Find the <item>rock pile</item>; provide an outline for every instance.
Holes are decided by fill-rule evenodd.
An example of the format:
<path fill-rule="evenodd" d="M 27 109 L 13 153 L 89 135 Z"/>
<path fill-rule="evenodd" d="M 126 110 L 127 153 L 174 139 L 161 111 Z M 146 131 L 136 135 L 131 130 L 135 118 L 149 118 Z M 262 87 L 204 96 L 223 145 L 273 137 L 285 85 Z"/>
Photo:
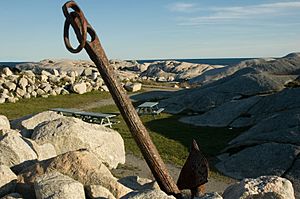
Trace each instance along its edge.
<path fill-rule="evenodd" d="M 196 88 L 179 92 L 171 98 L 162 102 L 170 112 L 177 113 L 184 110 L 192 110 L 196 112 L 206 112 L 227 102 L 244 99 L 255 96 L 268 95 L 281 91 L 286 88 L 286 85 L 290 82 L 294 80 L 299 76 L 300 66 L 300 56 L 297 54 L 292 55 L 271 61 L 260 60 L 248 61 L 244 63 L 242 69 L 239 65 L 231 67 L 234 73 L 229 72 L 221 78 L 211 82 L 201 87 Z"/>
<path fill-rule="evenodd" d="M 220 161 L 216 166 L 220 171 L 227 175 L 237 179 L 249 178 L 255 178 L 262 175 L 275 175 L 285 177 L 291 180 L 295 188 L 296 196 L 300 198 L 300 168 L 297 163 L 300 156 L 300 143 L 299 139 L 300 135 L 300 89 L 297 84 L 299 78 L 300 64 L 300 53 L 292 54 L 276 60 L 257 60 L 247 61 L 232 67 L 222 74 L 211 79 L 210 83 L 198 88 L 178 92 L 174 96 L 161 102 L 161 104 L 166 106 L 166 110 L 175 113 L 182 111 L 194 112 L 194 115 L 181 118 L 180 121 L 199 126 L 219 127 L 228 128 L 248 128 L 248 130 L 230 142 L 227 148 L 223 150 L 223 154 L 219 156 Z"/>
<path fill-rule="evenodd" d="M 195 84 L 195 83 L 203 85 L 210 83 L 228 76 L 232 75 L 238 71 L 246 68 L 250 68 L 261 73 L 266 73 L 276 75 L 288 75 L 297 74 L 297 70 L 299 66 L 300 53 L 291 53 L 279 59 L 268 58 L 254 59 L 243 61 L 238 64 L 226 67 L 214 69 L 205 72 L 193 78 L 191 78 L 189 82 Z"/>
<path fill-rule="evenodd" d="M 165 81 L 179 81 L 188 80 L 197 76 L 207 71 L 218 68 L 223 68 L 224 66 L 217 65 L 199 64 L 195 64 L 186 62 L 170 61 L 158 61 L 151 63 L 147 64 L 147 69 L 141 72 L 141 76 L 144 80 L 145 79 L 164 82 Z"/>
<path fill-rule="evenodd" d="M 81 94 L 95 90 L 108 91 L 107 87 L 103 84 L 103 81 L 95 65 L 90 61 L 62 60 L 52 60 L 46 59 L 39 62 L 32 62 L 17 64 L 14 68 L 14 70 L 19 72 L 13 72 L 7 67 L 0 70 L 0 103 L 9 102 L 15 102 L 22 98 L 43 97 L 53 96 L 63 94 L 67 94 L 71 92 Z M 158 61 L 151 63 L 140 64 L 136 61 L 110 60 L 110 64 L 115 68 L 116 76 L 123 84 L 126 90 L 134 92 L 140 89 L 140 83 L 132 83 L 135 82 L 141 82 L 145 80 L 165 82 L 168 81 L 185 81 L 195 77 L 207 71 L 224 68 L 223 66 L 202 64 L 194 64 L 185 62 L 171 61 Z"/>
<path fill-rule="evenodd" d="M 71 92 L 81 94 L 95 90 L 100 90 L 103 85 L 103 81 L 100 77 L 98 72 L 94 71 L 89 75 L 79 75 L 76 71 L 66 72 L 60 71 L 53 69 L 49 72 L 45 70 L 41 70 L 40 73 L 34 73 L 29 70 L 22 71 L 14 74 L 9 68 L 4 68 L 0 76 L 0 103 L 9 102 L 15 102 L 23 98 L 27 99 L 35 97 L 44 97 L 68 94 Z"/>
<path fill-rule="evenodd" d="M 12 127 L 17 127 L 20 129 L 12 129 L 6 124 L 7 119 L 4 115 L 0 117 L 4 122 L 0 123 L 0 197 L 6 198 L 43 199 L 50 198 L 69 199 L 73 198 L 80 199 L 95 199 L 102 198 L 113 199 L 117 198 L 128 199 L 137 199 L 141 198 L 146 199 L 176 199 L 172 196 L 169 196 L 161 191 L 157 183 L 147 179 L 143 179 L 135 176 L 118 179 L 113 176 L 109 169 L 114 168 L 120 163 L 124 163 L 125 159 L 124 143 L 121 137 L 116 131 L 94 124 L 87 123 L 75 118 L 69 118 L 62 116 L 56 117 L 54 113 L 48 111 L 32 116 L 24 117 L 12 123 Z M 208 193 L 200 199 L 216 199 L 223 198 L 227 199 L 250 198 L 255 196 L 257 198 L 266 198 L 266 196 L 271 196 L 276 199 L 294 199 L 292 185 L 288 180 L 273 176 L 265 176 L 258 179 L 247 179 L 237 184 L 230 187 L 224 192 L 223 197 L 217 193 Z M 33 132 L 30 138 L 23 137 L 20 131 L 25 130 Z"/>

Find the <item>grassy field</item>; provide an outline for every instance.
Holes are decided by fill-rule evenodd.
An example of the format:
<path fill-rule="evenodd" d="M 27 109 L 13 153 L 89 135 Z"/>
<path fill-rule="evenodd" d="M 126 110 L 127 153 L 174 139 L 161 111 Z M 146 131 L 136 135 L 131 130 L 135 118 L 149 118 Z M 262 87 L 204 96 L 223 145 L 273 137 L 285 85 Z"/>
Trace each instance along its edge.
<path fill-rule="evenodd" d="M 51 96 L 47 98 L 39 98 L 23 99 L 15 103 L 10 103 L 0 104 L 0 114 L 7 116 L 9 119 L 13 119 L 21 117 L 25 115 L 36 113 L 58 107 L 63 108 L 76 108 L 83 107 L 88 104 L 99 101 L 101 99 L 106 99 L 112 96 L 107 92 L 92 91 L 92 92 L 80 95 L 76 94 L 64 95 L 55 96 Z"/>
<path fill-rule="evenodd" d="M 211 161 L 226 145 L 230 140 L 240 134 L 241 129 L 233 129 L 200 127 L 196 127 L 191 125 L 185 124 L 178 122 L 180 115 L 173 115 L 164 113 L 155 117 L 148 115 L 141 116 L 142 121 L 146 127 L 153 141 L 164 160 L 177 165 L 183 165 L 185 160 L 187 157 L 189 148 L 192 142 L 192 138 L 198 142 L 199 146 Z M 121 116 L 116 117 L 122 122 L 113 126 L 114 129 L 118 131 L 124 139 L 126 151 L 134 154 L 138 156 L 141 156 L 140 152 L 125 123 Z M 91 109 L 88 111 L 97 112 L 113 112 L 117 111 L 117 107 L 113 105 L 105 106 Z"/>
<path fill-rule="evenodd" d="M 152 139 L 163 159 L 167 162 L 182 166 L 188 155 L 188 151 L 193 138 L 198 142 L 199 146 L 211 162 L 214 161 L 215 157 L 226 145 L 229 141 L 241 133 L 241 129 L 232 130 L 224 128 L 212 128 L 198 127 L 178 122 L 180 115 L 172 115 L 164 113 L 158 116 L 141 116 L 142 121 L 145 125 Z M 101 99 L 107 99 L 111 97 L 109 93 L 103 92 L 92 92 L 81 95 L 72 94 L 70 95 L 22 100 L 14 104 L 12 103 L 0 104 L 0 114 L 5 115 L 10 119 L 14 119 L 29 114 L 36 113 L 57 107 L 66 108 L 83 108 L 87 105 L 98 101 Z M 113 126 L 114 129 L 120 133 L 124 140 L 126 151 L 138 156 L 142 156 L 124 121 L 120 115 L 116 118 L 121 122 Z M 113 112 L 119 111 L 115 105 L 109 105 L 90 109 L 86 111 L 90 111 L 106 113 Z"/>

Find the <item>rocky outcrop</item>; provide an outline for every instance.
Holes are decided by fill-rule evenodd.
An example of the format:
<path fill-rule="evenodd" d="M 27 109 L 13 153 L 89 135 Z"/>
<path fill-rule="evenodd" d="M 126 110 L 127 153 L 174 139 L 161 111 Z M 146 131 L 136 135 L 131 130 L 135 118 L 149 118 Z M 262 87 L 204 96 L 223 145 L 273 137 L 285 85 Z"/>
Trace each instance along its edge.
<path fill-rule="evenodd" d="M 113 67 L 115 68 L 113 69 L 120 70 L 125 70 L 136 71 L 140 71 L 140 64 L 135 60 L 128 61 L 113 59 L 115 60 L 109 60 L 110 65 Z"/>
<path fill-rule="evenodd" d="M 300 146 L 297 146 L 289 144 L 267 143 L 246 148 L 236 153 L 228 155 L 228 156 L 222 159 L 222 161 L 216 164 L 216 168 L 221 171 L 225 174 L 234 178 L 238 179 L 242 179 L 246 177 L 257 177 L 263 175 L 275 175 L 280 176 L 284 174 L 293 164 L 295 159 L 300 152 Z"/>
<path fill-rule="evenodd" d="M 220 105 L 215 108 L 208 111 L 203 114 L 189 117 L 185 117 L 180 120 L 183 122 L 201 126 L 224 127 L 247 127 L 255 125 L 259 123 L 263 120 L 268 118 L 279 117 L 285 120 L 282 115 L 289 116 L 290 121 L 280 122 L 283 126 L 279 127 L 279 125 L 276 126 L 281 129 L 295 127 L 298 123 L 295 117 L 297 115 L 297 111 L 300 107 L 300 99 L 296 96 L 300 95 L 300 88 L 296 88 L 292 89 L 285 89 L 279 92 L 272 95 L 262 96 L 255 96 L 243 99 L 238 100 L 233 100 L 224 103 Z M 266 130 L 271 127 L 272 123 L 267 125 L 263 125 Z M 289 123 L 289 127 L 283 124 L 287 122 Z M 279 123 L 279 118 L 277 120 Z"/>
<path fill-rule="evenodd" d="M 0 136 L 0 164 L 2 164 L 11 167 L 17 165 L 21 163 L 28 162 L 37 158 L 36 154 L 30 147 L 22 138 L 20 133 L 18 131 L 12 130 Z"/>
<path fill-rule="evenodd" d="M 127 188 L 121 184 L 117 182 L 117 180 L 110 172 L 104 164 L 92 153 L 89 152 L 89 151 L 83 150 L 66 153 L 50 159 L 38 162 L 32 166 L 25 169 L 19 174 L 18 179 L 17 190 L 25 196 L 30 197 L 34 193 L 34 189 L 33 185 L 37 178 L 49 172 L 56 171 L 73 179 L 81 183 L 85 186 L 92 185 L 100 185 L 104 187 L 112 193 L 114 197 L 119 198 L 127 194 L 133 190 Z"/>
<path fill-rule="evenodd" d="M 104 187 L 100 185 L 90 185 L 86 187 L 86 191 L 88 196 L 92 199 L 106 198 L 109 199 L 116 199 L 110 191 Z"/>
<path fill-rule="evenodd" d="M 157 61 L 152 63 L 148 64 L 147 68 L 148 69 L 143 72 L 142 71 L 141 77 L 146 77 L 151 78 L 155 80 L 162 81 L 180 81 L 190 79 L 199 75 L 200 74 L 213 69 L 218 68 L 222 68 L 223 66 L 216 65 L 200 64 L 195 64 L 186 62 L 170 61 Z"/>
<path fill-rule="evenodd" d="M 236 120 L 238 120 L 242 118 L 246 120 L 248 118 L 247 122 L 242 123 L 239 127 L 242 127 L 242 125 L 248 126 L 253 125 L 253 121 L 252 120 L 252 124 L 250 120 L 253 119 L 248 116 L 252 116 L 247 111 L 253 107 L 260 99 L 261 98 L 256 96 L 254 97 L 248 98 L 240 100 L 234 100 L 223 104 L 205 113 L 200 115 L 183 117 L 179 120 L 182 122 L 192 124 L 198 126 L 222 127 L 232 126 Z"/>
<path fill-rule="evenodd" d="M 10 125 L 9 121 L 6 116 L 2 115 L 0 115 L 0 131 L 3 130 L 5 130 L 10 129 Z"/>
<path fill-rule="evenodd" d="M 293 187 L 291 182 L 286 179 L 275 176 L 262 176 L 256 179 L 245 179 L 242 181 L 230 186 L 224 191 L 223 196 L 224 199 L 244 199 L 261 198 L 284 199 L 295 199 Z"/>
<path fill-rule="evenodd" d="M 57 172 L 50 172 L 38 177 L 34 183 L 35 194 L 37 199 L 59 198 L 64 199 L 62 198 L 69 199 L 73 198 L 80 199 L 85 199 L 85 197 L 84 188 L 82 184 L 78 182 L 67 176 L 61 174 Z"/>
<path fill-rule="evenodd" d="M 34 115 L 32 115 L 18 119 L 12 122 L 14 128 L 16 128 L 20 130 L 22 135 L 25 137 L 29 137 L 30 138 L 33 131 L 36 126 L 41 123 L 57 119 L 63 117 L 62 115 L 52 111 L 43 111 L 45 112 L 41 112 Z"/>
<path fill-rule="evenodd" d="M 91 69 L 88 68 L 81 71 L 80 74 L 76 71 L 76 67 L 73 67 L 73 65 L 69 66 L 70 70 L 59 69 L 44 67 L 35 66 L 32 68 L 27 66 L 32 66 L 32 63 L 27 63 L 22 65 L 15 66 L 21 70 L 21 72 L 9 73 L 2 72 L 11 69 L 6 68 L 0 71 L 1 78 L 0 79 L 0 103 L 11 102 L 15 102 L 20 99 L 24 98 L 26 99 L 38 97 L 46 97 L 59 95 L 68 93 L 73 92 L 81 94 L 95 90 L 99 90 L 104 82 L 95 68 Z M 42 65 L 46 63 L 36 63 Z M 62 66 L 56 66 L 64 68 L 62 64 Z M 70 69 L 74 68 L 73 70 Z"/>
<path fill-rule="evenodd" d="M 129 176 L 122 178 L 118 180 L 118 182 L 129 188 L 131 188 L 133 190 L 143 190 L 156 189 L 160 189 L 159 186 L 156 181 L 151 180 L 146 178 L 142 178 L 138 176 Z"/>
<path fill-rule="evenodd" d="M 189 83 L 196 84 L 201 84 L 201 85 L 210 83 L 223 78 L 229 76 L 242 69 L 248 68 L 252 68 L 260 72 L 265 72 L 270 74 L 281 75 L 287 75 L 296 74 L 299 69 L 299 65 L 300 53 L 292 53 L 280 58 L 274 59 L 270 58 L 254 59 L 243 61 L 238 64 L 226 67 L 214 69 L 203 73 L 196 77 L 191 79 Z"/>
<path fill-rule="evenodd" d="M 166 107 L 166 111 L 177 113 L 184 110 L 191 110 L 203 113 L 232 100 L 236 100 L 258 95 L 272 94 L 282 90 L 285 88 L 286 83 L 292 81 L 298 77 L 300 68 L 300 56 L 293 56 L 288 58 L 284 57 L 270 62 L 266 61 L 257 65 L 253 64 L 248 64 L 247 67 L 239 68 L 232 74 L 212 82 L 204 86 L 192 89 L 177 92 L 172 98 L 162 101 L 162 105 Z"/>
<path fill-rule="evenodd" d="M 87 87 L 85 83 L 75 83 L 77 84 L 73 84 L 71 90 L 72 88 L 72 91 L 78 94 L 83 94 L 87 92 Z"/>
<path fill-rule="evenodd" d="M 300 198 L 300 167 L 300 157 L 298 156 L 296 160 L 294 162 L 293 166 L 285 173 L 284 177 L 288 179 L 292 182 L 294 188 L 295 194 L 295 199 Z"/>
<path fill-rule="evenodd" d="M 0 164 L 0 197 L 2 197 L 9 193 L 14 192 L 16 184 L 17 178 L 17 176 L 11 171 L 9 167 L 4 165 Z"/>
<path fill-rule="evenodd" d="M 81 149 L 87 149 L 96 155 L 96 157 L 107 164 L 111 168 L 115 168 L 120 163 L 125 163 L 125 154 L 124 143 L 122 138 L 119 133 L 111 129 L 102 126 L 97 124 L 92 124 L 84 122 L 80 119 L 68 117 L 63 117 L 55 120 L 42 123 L 34 129 L 34 131 L 31 138 L 39 144 L 49 143 L 53 144 L 56 150 L 57 154 L 62 154 L 66 152 Z"/>
<path fill-rule="evenodd" d="M 245 61 L 237 65 L 226 68 L 222 68 L 223 71 L 217 75 L 212 73 L 211 78 L 206 77 L 201 80 L 202 86 L 197 88 L 179 91 L 169 98 L 160 101 L 160 105 L 165 107 L 166 112 L 175 113 L 186 112 L 191 114 L 180 119 L 183 122 L 199 126 L 234 128 L 245 128 L 249 129 L 230 142 L 227 148 L 223 150 L 223 154 L 219 156 L 220 160 L 216 167 L 223 173 L 232 177 L 240 179 L 247 177 L 257 177 L 261 175 L 275 175 L 284 176 L 293 166 L 299 152 L 300 143 L 299 140 L 299 133 L 300 97 L 300 88 L 289 83 L 299 78 L 300 64 L 300 53 L 296 54 L 292 54 L 282 58 L 269 60 L 261 59 Z M 288 178 L 297 182 L 298 175 L 295 172 Z"/>
<path fill-rule="evenodd" d="M 120 199 L 175 199 L 175 197 L 173 196 L 169 196 L 164 192 L 160 190 L 145 190 L 141 192 L 133 192 L 122 198 Z"/>
<path fill-rule="evenodd" d="M 125 84 L 124 87 L 127 91 L 132 92 L 136 92 L 142 89 L 142 84 L 140 83 L 131 83 L 129 82 Z"/>
<path fill-rule="evenodd" d="M 39 161 L 44 160 L 57 156 L 56 150 L 55 149 L 53 145 L 49 143 L 45 143 L 40 145 L 38 144 L 34 141 L 30 139 L 23 137 L 23 139 L 32 149 L 36 154 L 37 156 L 37 160 Z"/>

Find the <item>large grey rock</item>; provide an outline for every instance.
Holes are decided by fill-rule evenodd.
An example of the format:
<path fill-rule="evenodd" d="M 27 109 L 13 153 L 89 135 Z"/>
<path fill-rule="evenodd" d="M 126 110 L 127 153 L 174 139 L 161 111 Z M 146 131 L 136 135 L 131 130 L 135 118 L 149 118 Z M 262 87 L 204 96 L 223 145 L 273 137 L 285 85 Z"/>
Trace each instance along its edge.
<path fill-rule="evenodd" d="M 286 111 L 295 109 L 300 108 L 300 100 L 298 96 L 300 95 L 300 88 L 295 88 L 293 89 L 285 89 L 282 91 L 272 95 L 267 96 L 263 98 L 254 106 L 248 111 L 249 114 L 254 115 L 259 115 L 260 117 L 256 116 L 257 120 L 260 120 L 261 118 L 265 118 L 269 116 L 274 115 L 274 113 Z"/>
<path fill-rule="evenodd" d="M 100 185 L 90 185 L 86 187 L 86 191 L 88 196 L 92 199 L 106 198 L 109 199 L 116 199 L 112 193 L 110 193 L 110 191 L 104 187 Z"/>
<path fill-rule="evenodd" d="M 139 69 L 139 65 L 140 65 L 137 61 L 133 60 L 129 61 L 113 59 L 114 60 L 109 60 L 109 62 L 112 66 L 113 67 L 116 69 L 123 70 L 125 69 L 133 71 L 138 71 Z"/>
<path fill-rule="evenodd" d="M 53 144 L 58 154 L 61 154 L 70 151 L 81 149 L 88 149 L 104 162 L 111 168 L 116 168 L 119 163 L 125 163 L 125 154 L 124 143 L 122 138 L 119 133 L 109 128 L 107 128 L 97 124 L 92 124 L 84 122 L 80 119 L 68 117 L 63 117 L 58 119 L 44 123 L 35 128 L 32 137 L 38 144 L 50 143 Z"/>
<path fill-rule="evenodd" d="M 152 181 L 152 180 L 146 178 L 142 178 L 138 176 L 127 176 L 123 178 L 120 178 L 118 181 L 118 182 L 129 188 L 133 190 L 143 190 L 156 189 L 160 189 L 159 186 L 156 181 Z"/>
<path fill-rule="evenodd" d="M 298 72 L 300 68 L 300 60 L 299 56 L 291 58 L 285 58 L 277 59 L 271 62 L 267 61 L 260 61 L 254 60 L 246 64 L 246 67 L 237 67 L 233 72 L 228 75 L 226 75 L 219 79 L 201 87 L 184 91 L 180 91 L 171 98 L 168 99 L 161 102 L 166 109 L 166 111 L 177 113 L 184 110 L 192 110 L 198 112 L 205 112 L 226 102 L 230 101 L 238 95 L 246 97 L 249 96 L 265 94 L 269 94 L 283 90 L 286 83 L 295 79 L 298 77 Z"/>
<path fill-rule="evenodd" d="M 20 74 L 26 75 L 25 76 L 30 78 L 33 79 L 34 79 L 36 75 L 35 74 L 33 71 L 29 70 L 24 70 L 26 71 L 22 71 Z"/>
<path fill-rule="evenodd" d="M 13 75 L 12 71 L 7 67 L 6 67 L 2 69 L 2 74 L 6 75 L 7 76 Z"/>
<path fill-rule="evenodd" d="M 83 71 L 82 75 L 87 76 L 91 76 L 95 70 L 92 68 L 85 68 Z"/>
<path fill-rule="evenodd" d="M 200 126 L 215 126 L 222 127 L 226 126 L 237 127 L 246 127 L 258 124 L 258 127 L 255 129 L 255 133 L 261 132 L 271 134 L 274 130 L 274 137 L 276 132 L 283 135 L 288 131 L 292 132 L 299 124 L 296 117 L 300 114 L 300 100 L 298 96 L 300 95 L 300 88 L 295 88 L 293 89 L 286 89 L 273 95 L 261 96 L 256 96 L 244 99 L 238 99 L 227 102 L 201 115 L 185 117 L 180 120 L 180 121 Z M 279 130 L 285 131 L 280 133 Z M 268 121 L 261 121 L 267 119 Z M 290 137 L 288 135 L 285 139 Z"/>
<path fill-rule="evenodd" d="M 41 73 L 41 75 L 45 75 L 49 77 L 49 76 L 53 75 L 51 73 L 45 70 L 42 70 Z"/>
<path fill-rule="evenodd" d="M 87 88 L 85 83 L 83 82 L 81 83 L 77 83 L 72 85 L 72 91 L 79 94 L 83 94 L 87 92 Z"/>
<path fill-rule="evenodd" d="M 24 99 L 30 99 L 31 97 L 32 96 L 28 93 L 25 93 L 24 97 L 23 95 Z"/>
<path fill-rule="evenodd" d="M 18 83 L 19 87 L 23 89 L 25 89 L 28 84 L 28 80 L 26 78 L 22 77 L 22 79 L 21 77 Z"/>
<path fill-rule="evenodd" d="M 37 159 L 38 161 L 45 160 L 51 158 L 58 156 L 57 155 L 56 151 L 53 145 L 49 143 L 45 143 L 40 145 L 38 144 L 34 141 L 30 139 L 23 137 L 23 139 L 32 149 L 36 154 L 37 155 Z"/>
<path fill-rule="evenodd" d="M 52 89 L 51 84 L 47 83 L 43 83 L 43 85 L 42 83 L 40 87 L 44 92 L 45 93 L 49 93 Z"/>
<path fill-rule="evenodd" d="M 102 91 L 109 92 L 109 90 L 107 86 L 106 85 L 102 85 L 101 88 Z"/>
<path fill-rule="evenodd" d="M 47 76 L 52 75 L 50 72 L 54 73 L 54 69 L 59 71 L 62 72 L 67 72 L 76 71 L 77 74 L 81 74 L 84 69 L 88 67 L 95 67 L 93 62 L 89 61 L 79 60 L 69 60 L 65 59 L 57 60 L 52 60 L 47 59 L 37 62 L 30 62 L 19 64 L 16 65 L 16 68 L 23 71 L 24 70 L 32 70 L 36 73 L 42 74 L 40 73 L 44 70 L 43 74 L 46 74 Z"/>
<path fill-rule="evenodd" d="M 45 92 L 44 90 L 39 88 L 39 89 L 36 90 L 37 96 L 42 96 L 46 93 Z"/>
<path fill-rule="evenodd" d="M 17 87 L 15 83 L 9 81 L 4 83 L 3 82 L 3 87 L 9 90 L 10 91 L 14 91 L 16 88 Z"/>
<path fill-rule="evenodd" d="M 252 97 L 246 99 L 240 100 L 236 100 L 225 103 L 201 115 L 195 116 L 184 117 L 179 120 L 182 122 L 192 124 L 198 126 L 224 127 L 229 126 L 238 118 L 240 117 L 244 117 L 249 118 L 246 111 L 248 110 L 260 100 L 260 97 Z M 247 125 L 249 126 L 252 124 L 248 120 Z"/>
<path fill-rule="evenodd" d="M 2 197 L 9 193 L 13 192 L 15 189 L 16 184 L 17 180 L 17 176 L 12 172 L 8 166 L 2 165 L 0 163 L 0 197 Z"/>
<path fill-rule="evenodd" d="M 251 96 L 263 94 L 267 94 L 277 92 L 285 88 L 284 83 L 290 79 L 293 79 L 293 77 L 287 76 L 276 76 L 263 73 L 249 72 L 245 74 L 238 74 L 244 72 L 239 70 L 239 73 L 217 81 L 206 86 L 201 87 L 184 91 L 180 91 L 175 93 L 174 97 L 164 100 L 161 103 L 166 109 L 168 111 L 178 112 L 184 110 L 192 110 L 198 112 L 205 112 L 211 109 L 221 105 L 232 100 L 237 96 Z M 175 107 L 174 106 L 181 107 L 181 110 Z"/>
<path fill-rule="evenodd" d="M 20 132 L 11 130 L 10 132 L 3 134 L 5 135 L 0 136 L 0 164 L 2 164 L 11 167 L 27 161 L 34 160 L 38 157 L 36 155 L 35 153 L 30 147 L 21 137 Z"/>
<path fill-rule="evenodd" d="M 2 115 L 0 115 L 0 131 L 6 129 L 10 129 L 10 125 L 9 121 L 6 116 Z"/>
<path fill-rule="evenodd" d="M 36 178 L 36 181 L 34 182 L 35 194 L 37 199 L 85 199 L 85 197 L 84 188 L 82 184 L 76 181 L 69 177 L 64 175 L 57 172 L 50 172 Z"/>
<path fill-rule="evenodd" d="M 292 166 L 284 176 L 284 177 L 288 179 L 292 182 L 294 189 L 296 198 L 300 198 L 300 157 L 298 157 Z"/>
<path fill-rule="evenodd" d="M 300 109 L 295 109 L 291 110 L 274 113 L 273 115 L 262 120 L 256 125 L 236 138 L 229 142 L 233 149 L 236 145 L 242 146 L 240 145 L 254 144 L 264 142 L 276 142 L 281 143 L 294 144 L 300 146 Z"/>
<path fill-rule="evenodd" d="M 33 184 L 39 176 L 52 171 L 56 171 L 68 176 L 81 183 L 85 186 L 92 185 L 100 185 L 106 188 L 113 194 L 115 198 L 120 198 L 133 190 L 127 188 L 121 184 L 117 182 L 117 179 L 113 176 L 105 165 L 92 153 L 86 150 L 80 150 L 66 153 L 50 159 L 38 162 L 32 166 L 25 169 L 19 174 L 18 179 L 18 183 L 17 188 L 18 192 L 25 196 L 29 198 L 32 196 L 33 188 Z"/>
<path fill-rule="evenodd" d="M 6 99 L 7 98 L 1 97 L 0 98 L 0 104 L 1 104 L 5 103 Z"/>
<path fill-rule="evenodd" d="M 21 98 L 26 94 L 26 90 L 19 88 L 17 88 L 16 91 L 17 96 L 21 97 Z"/>
<path fill-rule="evenodd" d="M 238 179 L 249 178 L 247 177 L 253 178 L 264 175 L 274 175 L 281 176 L 292 166 L 293 162 L 297 156 L 300 152 L 300 146 L 297 146 L 289 144 L 267 143 L 246 148 L 230 156 L 226 157 L 220 162 L 216 164 L 216 168 L 224 174 L 234 178 Z"/>
<path fill-rule="evenodd" d="M 32 116 L 25 117 L 15 121 L 14 123 L 14 127 L 19 129 L 20 130 L 21 130 L 22 135 L 26 137 L 31 137 L 31 135 L 35 127 L 44 122 L 45 122 L 57 119 L 65 116 L 52 111 L 43 111 L 45 112 L 41 112 Z"/>
<path fill-rule="evenodd" d="M 39 77 L 39 79 L 43 82 L 47 82 L 48 78 L 48 76 L 43 74 L 42 73 Z"/>
<path fill-rule="evenodd" d="M 256 179 L 245 179 L 242 181 L 230 186 L 224 191 L 223 196 L 224 199 L 246 199 L 261 198 L 266 199 L 270 198 L 275 199 L 295 199 L 293 187 L 291 182 L 286 179 L 280 177 L 274 176 L 262 176 Z"/>
<path fill-rule="evenodd" d="M 49 76 L 48 80 L 49 78 L 49 83 L 54 84 L 59 84 L 60 80 L 60 77 L 53 75 Z"/>
<path fill-rule="evenodd" d="M 122 199 L 175 199 L 175 197 L 173 196 L 169 196 L 164 192 L 160 190 L 144 190 L 146 191 L 138 192 L 133 192 L 129 194 L 128 195 L 121 198 Z"/>
<path fill-rule="evenodd" d="M 210 83 L 212 82 L 231 75 L 235 73 L 237 71 L 246 68 L 253 68 L 260 72 L 267 72 L 273 74 L 283 75 L 292 74 L 296 73 L 299 68 L 299 59 L 300 61 L 299 53 L 292 53 L 284 57 L 277 59 L 261 58 L 263 59 L 255 59 L 243 61 L 238 64 L 226 67 L 209 70 L 190 80 L 190 83 L 205 84 Z"/>
<path fill-rule="evenodd" d="M 222 66 L 203 64 L 195 64 L 186 62 L 170 61 L 155 61 L 157 62 L 150 63 L 146 68 L 141 75 L 141 76 L 154 77 L 168 79 L 172 77 L 176 80 L 185 80 L 190 79 L 197 76 L 202 73 L 203 73 L 212 69 L 224 67 Z"/>
<path fill-rule="evenodd" d="M 130 92 L 136 92 L 140 90 L 141 90 L 142 86 L 142 84 L 140 83 L 127 83 L 129 84 L 125 84 L 125 89 Z"/>

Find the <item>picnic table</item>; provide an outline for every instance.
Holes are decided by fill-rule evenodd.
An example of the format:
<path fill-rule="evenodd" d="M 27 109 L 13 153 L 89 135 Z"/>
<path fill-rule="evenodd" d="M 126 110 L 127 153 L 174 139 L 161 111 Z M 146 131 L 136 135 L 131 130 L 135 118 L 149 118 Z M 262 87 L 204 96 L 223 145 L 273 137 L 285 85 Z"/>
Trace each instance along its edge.
<path fill-rule="evenodd" d="M 79 118 L 83 120 L 84 121 L 92 123 L 97 123 L 103 126 L 109 126 L 111 129 L 113 123 L 111 119 L 117 116 L 115 114 L 111 114 L 99 113 L 91 112 L 81 111 L 77 109 L 72 109 L 58 108 L 54 108 L 49 110 L 68 116 L 71 116 Z"/>
<path fill-rule="evenodd" d="M 164 112 L 164 108 L 159 108 L 158 105 L 160 103 L 156 102 L 145 102 L 143 103 L 137 107 L 137 113 L 141 115 L 146 114 L 155 115 L 159 115 L 163 110 Z"/>

